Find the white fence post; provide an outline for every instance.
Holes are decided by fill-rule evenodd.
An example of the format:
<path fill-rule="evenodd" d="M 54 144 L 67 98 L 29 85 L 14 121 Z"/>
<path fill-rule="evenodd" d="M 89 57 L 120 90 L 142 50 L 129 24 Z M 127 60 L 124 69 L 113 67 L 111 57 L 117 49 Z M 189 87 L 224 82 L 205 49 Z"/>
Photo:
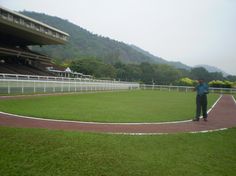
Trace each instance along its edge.
<path fill-rule="evenodd" d="M 23 95 L 24 93 L 24 82 L 22 80 L 22 91 L 21 91 Z"/>
<path fill-rule="evenodd" d="M 35 80 L 34 81 L 34 93 L 36 93 Z"/>
<path fill-rule="evenodd" d="M 77 87 L 76 80 L 74 80 L 75 92 L 77 92 Z"/>
<path fill-rule="evenodd" d="M 44 81 L 44 94 L 46 91 L 46 81 Z"/>
<path fill-rule="evenodd" d="M 8 85 L 8 94 L 12 93 L 11 92 L 10 89 L 10 85 L 9 81 L 7 81 Z"/>

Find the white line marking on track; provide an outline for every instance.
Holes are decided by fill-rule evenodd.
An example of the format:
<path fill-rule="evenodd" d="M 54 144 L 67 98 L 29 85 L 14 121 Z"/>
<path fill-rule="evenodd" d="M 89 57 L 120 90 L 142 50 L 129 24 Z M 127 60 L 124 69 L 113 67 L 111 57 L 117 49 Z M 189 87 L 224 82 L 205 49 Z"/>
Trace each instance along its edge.
<path fill-rule="evenodd" d="M 214 132 L 226 130 L 229 128 L 218 128 L 220 129 L 208 130 L 198 131 L 188 132 L 191 133 L 205 133 Z"/>
<path fill-rule="evenodd" d="M 221 95 L 212 106 L 207 112 L 208 113 L 212 112 L 211 111 L 216 105 L 222 97 L 224 95 Z"/>
<path fill-rule="evenodd" d="M 147 122 L 143 123 L 117 123 L 113 122 L 115 123 L 107 122 L 108 123 L 104 122 L 91 122 L 79 121 L 65 120 L 49 119 L 34 117 L 32 117 L 20 115 L 13 114 L 0 111 L 0 113 L 7 115 L 13 116 L 21 118 L 31 119 L 36 120 L 41 120 L 45 121 L 60 122 L 75 123 L 92 124 L 98 124 L 107 125 L 105 124 L 110 125 L 137 125 L 154 124 L 165 124 L 180 123 L 189 122 L 193 120 L 178 121 L 168 122 L 161 122 L 145 123 Z"/>
<path fill-rule="evenodd" d="M 144 136 L 147 135 L 145 136 L 151 135 L 149 136 L 154 135 L 162 135 L 177 134 L 175 133 L 163 133 L 159 132 L 161 133 L 105 133 L 107 134 L 111 134 L 115 135 L 113 134 L 122 135 L 140 136 Z M 191 134 L 204 133 L 214 132 L 228 130 L 228 128 L 219 128 L 221 129 L 208 130 L 198 131 L 182 132 L 180 133 L 193 133 Z"/>
<path fill-rule="evenodd" d="M 236 101 L 233 95 L 232 96 L 233 101 L 234 99 L 234 101 L 236 105 Z"/>

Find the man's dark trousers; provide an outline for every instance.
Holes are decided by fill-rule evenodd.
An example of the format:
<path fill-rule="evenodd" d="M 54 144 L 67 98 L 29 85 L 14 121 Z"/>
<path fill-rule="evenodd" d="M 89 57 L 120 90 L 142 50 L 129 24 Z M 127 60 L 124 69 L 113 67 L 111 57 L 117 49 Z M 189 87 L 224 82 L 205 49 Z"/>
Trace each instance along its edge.
<path fill-rule="evenodd" d="M 201 95 L 197 95 L 196 98 L 196 103 L 197 107 L 196 112 L 196 118 L 199 118 L 201 116 L 201 112 L 202 112 L 203 118 L 207 118 L 207 95 L 205 94 Z"/>

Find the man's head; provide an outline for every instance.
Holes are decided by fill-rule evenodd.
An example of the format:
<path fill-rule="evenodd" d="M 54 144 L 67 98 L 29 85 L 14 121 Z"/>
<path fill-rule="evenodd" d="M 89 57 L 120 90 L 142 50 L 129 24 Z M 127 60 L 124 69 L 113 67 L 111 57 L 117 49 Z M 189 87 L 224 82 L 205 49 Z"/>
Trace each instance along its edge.
<path fill-rule="evenodd" d="M 199 79 L 198 80 L 198 81 L 200 84 L 204 82 L 204 80 L 205 79 L 201 78 Z"/>

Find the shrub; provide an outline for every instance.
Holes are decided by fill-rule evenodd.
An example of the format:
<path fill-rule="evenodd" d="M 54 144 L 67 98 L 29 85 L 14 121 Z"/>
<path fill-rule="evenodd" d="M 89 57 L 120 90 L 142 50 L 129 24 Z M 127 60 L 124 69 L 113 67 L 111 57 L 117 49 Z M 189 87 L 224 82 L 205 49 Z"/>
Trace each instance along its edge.
<path fill-rule="evenodd" d="M 195 86 L 197 83 L 198 82 L 187 77 L 183 78 L 182 78 L 177 81 L 177 84 L 181 86 Z"/>
<path fill-rule="evenodd" d="M 211 87 L 222 88 L 232 88 L 234 83 L 229 81 L 223 81 L 215 80 L 210 82 L 209 83 L 210 88 Z"/>

